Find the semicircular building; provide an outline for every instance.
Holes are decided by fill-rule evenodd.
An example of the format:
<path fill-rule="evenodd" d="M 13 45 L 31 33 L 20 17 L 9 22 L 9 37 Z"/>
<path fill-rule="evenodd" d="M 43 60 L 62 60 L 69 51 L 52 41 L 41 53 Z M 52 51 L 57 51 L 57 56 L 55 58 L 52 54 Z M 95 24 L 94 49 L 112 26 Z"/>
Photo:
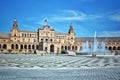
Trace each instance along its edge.
<path fill-rule="evenodd" d="M 57 54 L 55 53 L 59 53 L 60 55 L 61 51 L 65 50 L 80 51 L 82 49 L 82 45 L 87 41 L 90 43 L 92 43 L 94 38 L 92 37 L 76 37 L 74 31 L 72 24 L 71 24 L 69 29 L 67 33 L 58 33 L 48 25 L 47 24 L 43 25 L 43 27 L 38 29 L 38 31 L 36 32 L 33 31 L 19 30 L 18 25 L 16 19 L 15 19 L 13 23 L 13 26 L 9 34 L 7 33 L 0 33 L 0 50 L 1 52 L 18 53 L 34 53 L 35 49 L 37 51 L 45 51 L 49 54 L 52 53 Z M 98 42 L 103 42 L 101 41 L 106 40 L 105 47 L 107 49 L 112 52 L 119 51 L 120 51 L 120 37 L 97 37 Z"/>

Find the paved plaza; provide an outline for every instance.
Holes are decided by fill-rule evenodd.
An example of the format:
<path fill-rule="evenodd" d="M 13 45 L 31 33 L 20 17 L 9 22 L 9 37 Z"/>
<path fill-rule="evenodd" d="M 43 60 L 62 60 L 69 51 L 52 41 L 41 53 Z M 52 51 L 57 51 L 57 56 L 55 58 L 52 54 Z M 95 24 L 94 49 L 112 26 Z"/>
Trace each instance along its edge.
<path fill-rule="evenodd" d="M 120 80 L 120 56 L 99 56 L 94 57 L 90 56 L 80 56 L 82 55 L 76 56 L 58 55 L 59 56 L 53 55 L 46 55 L 40 56 L 42 55 L 26 54 L 28 55 L 22 54 L 0 54 L 0 80 Z"/>

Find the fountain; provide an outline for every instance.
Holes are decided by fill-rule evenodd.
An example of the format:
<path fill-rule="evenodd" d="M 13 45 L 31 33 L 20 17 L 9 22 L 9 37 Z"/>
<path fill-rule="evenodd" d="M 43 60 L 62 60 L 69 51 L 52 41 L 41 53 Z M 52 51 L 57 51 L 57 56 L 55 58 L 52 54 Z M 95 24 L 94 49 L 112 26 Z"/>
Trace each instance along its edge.
<path fill-rule="evenodd" d="M 96 33 L 95 31 L 93 43 L 92 41 L 91 43 L 87 41 L 82 45 L 82 48 L 80 52 L 76 54 L 91 54 L 95 56 L 97 55 L 95 54 L 99 54 L 102 55 L 100 54 L 104 55 L 110 53 L 109 50 L 108 51 L 105 47 L 105 42 L 101 41 L 101 42 L 98 41 L 96 37 Z"/>

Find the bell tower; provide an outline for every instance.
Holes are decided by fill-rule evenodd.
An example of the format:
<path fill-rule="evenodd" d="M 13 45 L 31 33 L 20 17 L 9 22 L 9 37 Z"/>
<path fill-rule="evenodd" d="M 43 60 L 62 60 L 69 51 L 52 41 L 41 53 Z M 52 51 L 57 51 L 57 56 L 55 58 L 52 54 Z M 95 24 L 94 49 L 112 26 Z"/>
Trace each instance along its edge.
<path fill-rule="evenodd" d="M 19 31 L 18 30 L 18 26 L 16 18 L 15 18 L 13 22 L 13 25 L 11 31 L 11 40 L 14 42 L 18 41 L 17 40 L 18 35 L 19 37 L 18 33 Z"/>
<path fill-rule="evenodd" d="M 68 37 L 69 35 L 68 39 L 70 44 L 74 44 L 75 39 L 75 35 L 74 30 L 71 22 L 70 27 L 68 33 Z"/>
<path fill-rule="evenodd" d="M 69 32 L 69 34 L 74 33 L 73 27 L 71 22 L 70 26 L 68 34 Z"/>
<path fill-rule="evenodd" d="M 13 24 L 13 28 L 11 29 L 17 29 L 18 31 L 18 26 L 16 18 L 15 17 Z"/>

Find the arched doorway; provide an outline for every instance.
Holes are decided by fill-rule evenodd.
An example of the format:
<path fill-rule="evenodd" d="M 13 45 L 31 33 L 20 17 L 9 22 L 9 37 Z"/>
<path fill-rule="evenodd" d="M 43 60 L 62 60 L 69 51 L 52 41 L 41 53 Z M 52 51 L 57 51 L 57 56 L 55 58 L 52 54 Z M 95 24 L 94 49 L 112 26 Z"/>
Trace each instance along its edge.
<path fill-rule="evenodd" d="M 72 46 L 72 50 L 74 50 L 74 46 Z"/>
<path fill-rule="evenodd" d="M 0 45 L 0 50 L 1 48 L 1 43 Z"/>
<path fill-rule="evenodd" d="M 67 50 L 67 46 L 65 46 L 65 50 Z"/>
<path fill-rule="evenodd" d="M 24 45 L 24 49 L 27 49 L 27 45 Z"/>
<path fill-rule="evenodd" d="M 16 49 L 18 49 L 18 44 L 14 45 L 16 46 Z"/>
<path fill-rule="evenodd" d="M 21 43 L 20 48 L 21 49 L 23 49 L 23 45 Z"/>
<path fill-rule="evenodd" d="M 31 49 L 31 45 L 28 45 L 28 49 Z"/>
<path fill-rule="evenodd" d="M 14 44 L 12 44 L 11 47 L 11 49 L 14 49 Z"/>
<path fill-rule="evenodd" d="M 75 50 L 77 50 L 77 46 L 75 46 Z"/>
<path fill-rule="evenodd" d="M 114 45 L 113 50 L 116 50 L 116 47 Z"/>
<path fill-rule="evenodd" d="M 35 47 L 36 46 L 32 45 L 32 49 L 35 49 Z"/>
<path fill-rule="evenodd" d="M 7 49 L 7 45 L 5 44 L 3 44 L 3 49 Z"/>
<path fill-rule="evenodd" d="M 68 50 L 70 50 L 70 46 L 68 46 Z"/>
<path fill-rule="evenodd" d="M 112 47 L 110 45 L 109 50 L 112 50 Z"/>
<path fill-rule="evenodd" d="M 64 50 L 64 46 L 61 46 L 61 50 Z"/>
<path fill-rule="evenodd" d="M 54 52 L 54 45 L 51 45 L 50 48 L 50 52 Z"/>
<path fill-rule="evenodd" d="M 40 46 L 36 45 L 36 49 L 39 49 L 39 47 Z"/>
<path fill-rule="evenodd" d="M 120 50 L 120 46 L 118 46 L 117 50 Z"/>

